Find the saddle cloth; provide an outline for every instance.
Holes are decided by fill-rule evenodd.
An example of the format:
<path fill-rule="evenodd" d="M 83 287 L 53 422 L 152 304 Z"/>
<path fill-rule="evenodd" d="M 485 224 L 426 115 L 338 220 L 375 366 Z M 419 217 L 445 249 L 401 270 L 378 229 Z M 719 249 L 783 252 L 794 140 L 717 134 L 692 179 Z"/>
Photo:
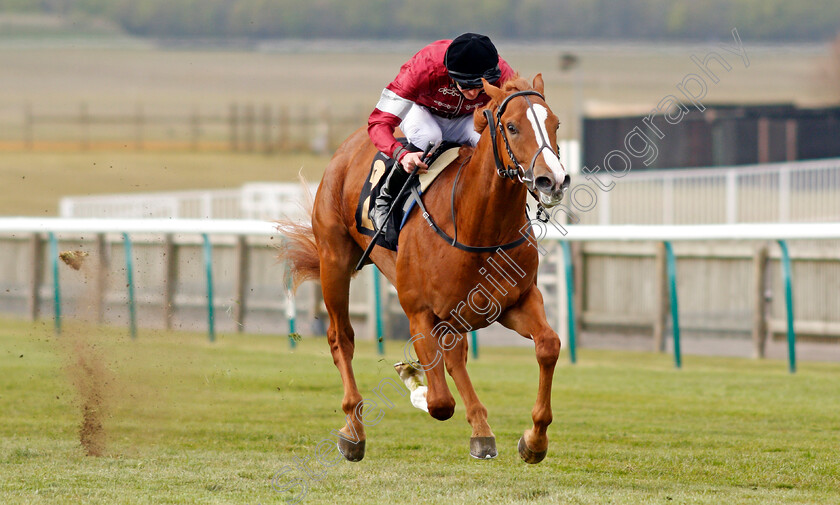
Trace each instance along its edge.
<path fill-rule="evenodd" d="M 356 231 L 369 236 L 375 235 L 374 225 L 369 218 L 369 210 L 385 181 L 390 169 L 401 169 L 395 166 L 395 161 L 381 153 L 377 153 L 372 162 L 370 172 L 361 191 L 355 214 Z M 407 190 L 402 196 L 392 204 L 396 207 L 392 213 L 386 226 L 386 232 L 378 240 L 379 245 L 393 251 L 397 250 L 399 233 L 407 220 L 416 202 L 415 198 L 411 191 Z M 456 159 L 461 145 L 445 141 L 432 156 L 428 170 L 425 174 L 421 174 L 415 179 L 414 183 L 421 195 L 444 169 Z"/>

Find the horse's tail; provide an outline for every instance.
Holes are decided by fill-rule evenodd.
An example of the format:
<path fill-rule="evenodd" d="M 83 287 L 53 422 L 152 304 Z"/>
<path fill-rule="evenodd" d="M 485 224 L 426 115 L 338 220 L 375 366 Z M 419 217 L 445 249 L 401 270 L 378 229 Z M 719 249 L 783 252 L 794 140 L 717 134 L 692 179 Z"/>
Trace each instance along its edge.
<path fill-rule="evenodd" d="M 308 184 L 302 174 L 298 174 L 303 185 L 305 202 L 301 203 L 306 213 L 308 219 L 304 221 L 294 221 L 288 218 L 281 219 L 277 223 L 277 228 L 283 237 L 278 249 L 278 258 L 289 265 L 287 272 L 287 282 L 291 276 L 293 292 L 303 281 L 320 278 L 320 263 L 317 245 L 315 241 L 311 223 L 314 200 Z"/>

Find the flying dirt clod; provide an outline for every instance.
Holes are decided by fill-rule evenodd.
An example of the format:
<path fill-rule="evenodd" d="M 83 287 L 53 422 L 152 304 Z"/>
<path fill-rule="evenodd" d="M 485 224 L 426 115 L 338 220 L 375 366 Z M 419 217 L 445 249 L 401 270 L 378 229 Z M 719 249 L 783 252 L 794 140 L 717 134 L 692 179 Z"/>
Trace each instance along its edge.
<path fill-rule="evenodd" d="M 80 270 L 85 260 L 89 255 L 87 252 L 79 250 L 75 251 L 64 251 L 59 254 L 59 258 L 66 264 L 75 270 Z"/>

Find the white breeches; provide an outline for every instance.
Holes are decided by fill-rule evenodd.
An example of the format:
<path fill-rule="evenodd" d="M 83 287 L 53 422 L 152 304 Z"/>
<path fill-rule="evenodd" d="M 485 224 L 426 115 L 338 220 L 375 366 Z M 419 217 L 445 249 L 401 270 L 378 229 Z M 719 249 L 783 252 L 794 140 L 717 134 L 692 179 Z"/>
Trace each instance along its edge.
<path fill-rule="evenodd" d="M 453 119 L 442 118 L 432 114 L 429 110 L 414 103 L 399 127 L 412 145 L 424 150 L 429 143 L 435 143 L 442 140 L 476 146 L 481 135 L 474 130 L 473 114 Z"/>

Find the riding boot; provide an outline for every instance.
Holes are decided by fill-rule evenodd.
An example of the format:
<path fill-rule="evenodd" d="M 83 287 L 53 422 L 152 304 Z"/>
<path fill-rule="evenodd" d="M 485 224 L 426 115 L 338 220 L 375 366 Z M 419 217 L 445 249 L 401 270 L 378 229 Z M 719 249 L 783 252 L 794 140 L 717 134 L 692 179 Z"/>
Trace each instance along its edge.
<path fill-rule="evenodd" d="M 388 175 L 386 180 L 383 184 L 379 194 L 378 194 L 370 211 L 369 216 L 377 231 L 386 225 L 385 219 L 393 203 L 395 198 L 410 175 L 405 172 L 399 164 L 395 163 Z"/>

